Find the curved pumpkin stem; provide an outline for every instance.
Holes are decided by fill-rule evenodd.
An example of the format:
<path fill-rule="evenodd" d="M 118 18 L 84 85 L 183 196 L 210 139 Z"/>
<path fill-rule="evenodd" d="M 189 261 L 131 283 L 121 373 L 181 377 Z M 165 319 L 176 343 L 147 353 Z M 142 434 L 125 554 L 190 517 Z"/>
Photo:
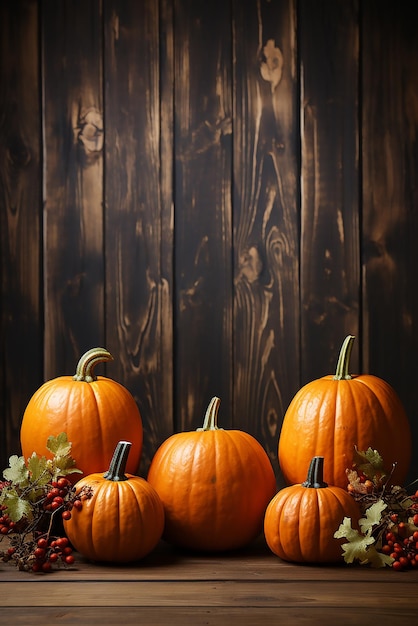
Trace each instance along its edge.
<path fill-rule="evenodd" d="M 77 365 L 75 374 L 73 378 L 74 381 L 92 382 L 97 379 L 93 371 L 97 364 L 103 362 L 112 361 L 113 359 L 112 355 L 104 348 L 92 348 L 85 353 L 80 359 Z"/>
<path fill-rule="evenodd" d="M 345 339 L 342 345 L 339 356 L 336 368 L 336 372 L 333 378 L 335 380 L 349 380 L 353 378 L 349 373 L 349 365 L 352 348 L 355 337 L 352 335 L 348 335 Z"/>
<path fill-rule="evenodd" d="M 218 430 L 217 422 L 218 412 L 220 404 L 220 400 L 218 397 L 214 396 L 211 400 L 207 408 L 204 420 L 203 427 L 196 429 L 198 431 Z"/>
<path fill-rule="evenodd" d="M 309 468 L 306 481 L 301 485 L 308 488 L 324 488 L 329 486 L 323 479 L 323 475 L 324 457 L 320 456 L 316 456 L 312 458 Z"/>
<path fill-rule="evenodd" d="M 129 480 L 125 473 L 127 461 L 132 444 L 127 441 L 119 441 L 116 447 L 108 470 L 103 476 L 105 478 L 111 481 L 120 481 Z"/>

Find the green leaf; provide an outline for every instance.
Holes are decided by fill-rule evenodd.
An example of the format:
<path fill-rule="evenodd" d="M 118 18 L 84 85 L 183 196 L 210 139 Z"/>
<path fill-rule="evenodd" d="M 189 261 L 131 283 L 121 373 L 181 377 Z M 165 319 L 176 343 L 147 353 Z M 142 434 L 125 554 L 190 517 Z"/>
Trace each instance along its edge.
<path fill-rule="evenodd" d="M 22 487 L 27 485 L 29 481 L 29 472 L 26 466 L 24 456 L 19 457 L 16 455 L 12 455 L 9 460 L 9 468 L 6 468 L 3 472 L 3 476 L 5 479 Z"/>
<path fill-rule="evenodd" d="M 362 532 L 352 528 L 351 522 L 350 518 L 345 517 L 343 521 L 333 536 L 338 539 L 345 538 L 349 541 L 342 545 L 344 559 L 346 563 L 353 563 L 356 559 L 362 564 L 369 564 L 375 568 L 379 568 L 392 565 L 393 560 L 392 558 L 379 552 L 376 548 L 375 543 L 375 539 L 372 535 L 373 527 L 380 523 L 382 512 L 388 505 L 383 501 L 379 500 L 366 510 L 366 516 L 359 520 L 359 525 Z"/>
<path fill-rule="evenodd" d="M 353 462 L 364 474 L 367 478 L 375 482 L 379 482 L 386 474 L 383 458 L 382 457 L 377 450 L 373 450 L 370 446 L 366 451 L 359 451 L 355 449 Z"/>
<path fill-rule="evenodd" d="M 359 534 L 358 530 L 352 528 L 351 523 L 351 519 L 347 517 L 344 517 L 343 521 L 340 525 L 338 529 L 334 534 L 334 538 L 341 539 L 347 538 L 349 541 L 356 540 Z"/>
<path fill-rule="evenodd" d="M 366 517 L 360 518 L 359 523 L 360 527 L 363 533 L 371 532 L 374 525 L 380 524 L 382 511 L 387 508 L 387 504 L 382 500 L 380 499 L 372 505 L 366 510 Z"/>
<path fill-rule="evenodd" d="M 367 550 L 366 557 L 365 561 L 362 561 L 361 564 L 365 564 L 369 563 L 374 568 L 382 568 L 386 566 L 392 567 L 391 566 L 394 560 L 393 558 L 378 551 L 374 545 L 370 545 Z"/>
<path fill-rule="evenodd" d="M 21 498 L 16 494 L 9 493 L 5 501 L 7 508 L 7 512 L 10 517 L 12 521 L 17 522 L 25 516 L 29 519 L 32 519 L 32 508 L 30 502 Z"/>
<path fill-rule="evenodd" d="M 40 457 L 33 453 L 31 457 L 28 458 L 27 465 L 30 475 L 32 482 L 37 482 L 37 484 L 47 484 L 51 479 L 51 474 L 48 469 L 48 465 L 46 457 Z"/>
<path fill-rule="evenodd" d="M 56 456 L 65 456 L 71 453 L 71 444 L 68 440 L 67 435 L 64 431 L 57 436 L 50 436 L 47 441 L 47 445 L 46 446 L 49 451 Z"/>
<path fill-rule="evenodd" d="M 75 466 L 75 461 L 72 457 L 68 456 L 59 456 L 54 459 L 55 471 L 55 476 L 63 476 L 67 475 L 71 473 L 82 473 L 82 471 Z"/>
<path fill-rule="evenodd" d="M 367 555 L 369 546 L 374 543 L 374 538 L 370 535 L 362 535 L 357 530 L 355 536 L 351 535 L 349 542 L 342 544 L 343 554 L 345 562 L 349 563 L 353 563 L 356 559 L 363 562 L 367 559 Z"/>

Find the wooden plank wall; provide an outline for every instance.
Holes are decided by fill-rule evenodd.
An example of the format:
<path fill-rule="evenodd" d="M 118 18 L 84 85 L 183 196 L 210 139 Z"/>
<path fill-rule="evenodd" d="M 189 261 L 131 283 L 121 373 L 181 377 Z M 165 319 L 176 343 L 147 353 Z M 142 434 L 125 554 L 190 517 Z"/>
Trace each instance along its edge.
<path fill-rule="evenodd" d="M 417 209 L 418 43 L 412 21 L 400 3 L 372 0 L 214 0 L 210 3 L 199 0 L 5 0 L 0 3 L 0 259 L 1 276 L 0 369 L 0 462 L 5 468 L 10 454 L 19 452 L 19 424 L 29 396 L 47 379 L 72 372 L 80 355 L 92 346 L 106 345 L 116 360 L 100 371 L 126 385 L 138 402 L 144 422 L 144 453 L 140 471 L 145 473 L 156 447 L 174 431 L 198 428 L 211 396 L 221 397 L 220 426 L 246 429 L 259 439 L 269 454 L 280 481 L 276 454 L 281 422 L 289 401 L 302 384 L 333 371 L 340 345 L 348 332 L 357 335 L 351 370 L 374 373 L 390 382 L 401 396 L 411 420 L 415 449 L 418 443 L 415 367 L 418 339 L 418 293 L 415 287 L 418 227 Z M 418 477 L 417 457 L 410 478 Z"/>

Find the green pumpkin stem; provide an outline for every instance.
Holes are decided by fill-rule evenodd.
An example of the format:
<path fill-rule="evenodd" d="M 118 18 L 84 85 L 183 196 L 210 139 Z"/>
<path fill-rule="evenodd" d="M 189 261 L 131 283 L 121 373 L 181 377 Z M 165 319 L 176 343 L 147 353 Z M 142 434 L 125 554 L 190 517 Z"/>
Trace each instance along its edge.
<path fill-rule="evenodd" d="M 197 431 L 203 431 L 218 430 L 217 422 L 218 412 L 220 404 L 220 400 L 218 397 L 214 396 L 211 400 L 207 408 L 204 420 L 203 427 L 197 429 Z"/>
<path fill-rule="evenodd" d="M 104 348 L 92 348 L 85 353 L 80 359 L 77 365 L 75 374 L 72 379 L 76 381 L 92 382 L 98 379 L 94 374 L 94 369 L 97 364 L 103 362 L 112 361 L 113 359 L 112 355 Z"/>
<path fill-rule="evenodd" d="M 129 479 L 125 474 L 127 461 L 132 444 L 127 441 L 119 441 L 116 447 L 108 470 L 103 476 L 107 479 L 111 481 L 123 481 Z"/>
<path fill-rule="evenodd" d="M 348 380 L 353 379 L 349 372 L 349 366 L 351 353 L 355 337 L 352 335 L 348 335 L 345 339 L 342 345 L 339 356 L 336 368 L 336 372 L 333 378 L 335 380 Z"/>
<path fill-rule="evenodd" d="M 329 486 L 323 479 L 324 457 L 320 456 L 316 456 L 312 458 L 309 468 L 306 481 L 301 485 L 308 488 L 324 488 Z"/>

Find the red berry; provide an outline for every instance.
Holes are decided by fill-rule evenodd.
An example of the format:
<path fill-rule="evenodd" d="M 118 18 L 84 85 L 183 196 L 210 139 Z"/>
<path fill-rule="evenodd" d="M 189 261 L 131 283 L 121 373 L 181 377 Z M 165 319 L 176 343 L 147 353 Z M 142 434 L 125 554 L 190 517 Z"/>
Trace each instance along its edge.
<path fill-rule="evenodd" d="M 407 568 L 409 565 L 409 559 L 407 557 L 401 556 L 399 559 L 399 561 L 403 568 Z"/>
<path fill-rule="evenodd" d="M 46 538 L 40 538 L 37 542 L 38 549 L 39 548 L 47 548 L 48 544 L 48 542 Z"/>
<path fill-rule="evenodd" d="M 63 519 L 68 521 L 69 520 L 71 519 L 71 512 L 69 510 L 65 510 L 64 512 L 63 510 L 62 517 Z"/>
<path fill-rule="evenodd" d="M 58 488 L 61 489 L 67 489 L 69 484 L 70 484 L 67 478 L 62 477 L 58 479 L 57 484 Z"/>
<path fill-rule="evenodd" d="M 399 560 L 395 560 L 392 564 L 392 568 L 397 571 L 401 571 L 403 568 L 403 567 Z"/>
<path fill-rule="evenodd" d="M 34 554 L 37 560 L 40 560 L 44 559 L 45 555 L 45 549 L 41 548 L 37 548 L 34 550 Z"/>
<path fill-rule="evenodd" d="M 68 538 L 64 537 L 60 537 L 60 538 L 56 540 L 56 545 L 61 549 L 66 548 L 64 547 L 68 546 L 69 542 Z"/>
<path fill-rule="evenodd" d="M 42 565 L 42 571 L 46 573 L 50 571 L 51 571 L 52 567 L 51 563 L 49 561 L 45 561 Z"/>
<path fill-rule="evenodd" d="M 65 556 L 65 563 L 69 565 L 73 564 L 75 561 L 75 559 L 73 555 L 69 555 Z"/>

